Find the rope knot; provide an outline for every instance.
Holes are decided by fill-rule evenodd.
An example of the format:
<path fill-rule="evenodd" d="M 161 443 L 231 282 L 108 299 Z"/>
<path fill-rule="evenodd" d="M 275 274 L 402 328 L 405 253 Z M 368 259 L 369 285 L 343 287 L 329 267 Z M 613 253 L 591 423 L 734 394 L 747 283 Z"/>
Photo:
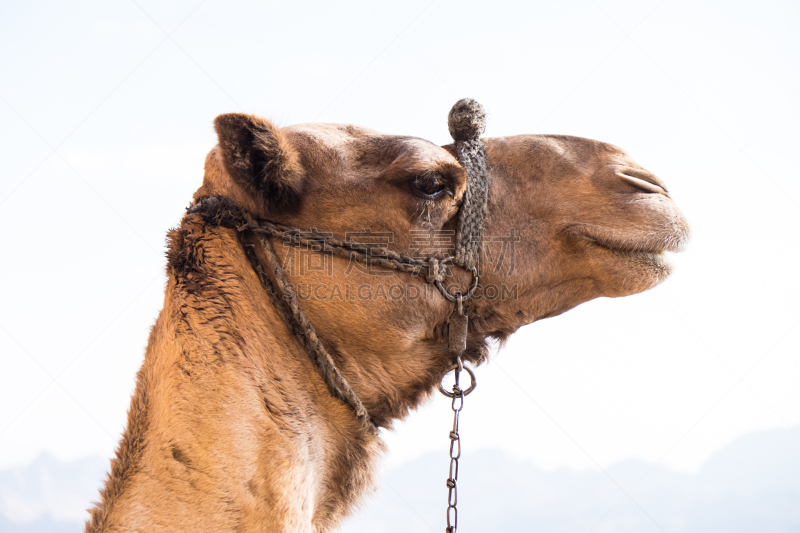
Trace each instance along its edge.
<path fill-rule="evenodd" d="M 460 100 L 452 107 L 448 117 L 448 126 L 450 134 L 455 141 L 464 141 L 477 140 L 485 130 L 486 124 L 486 112 L 482 105 L 475 100 L 470 98 L 465 98 Z"/>
<path fill-rule="evenodd" d="M 434 258 L 428 258 L 428 270 L 426 274 L 426 281 L 431 284 L 433 284 L 438 281 L 439 282 L 444 282 L 445 276 L 446 266 L 440 263 L 438 259 Z"/>

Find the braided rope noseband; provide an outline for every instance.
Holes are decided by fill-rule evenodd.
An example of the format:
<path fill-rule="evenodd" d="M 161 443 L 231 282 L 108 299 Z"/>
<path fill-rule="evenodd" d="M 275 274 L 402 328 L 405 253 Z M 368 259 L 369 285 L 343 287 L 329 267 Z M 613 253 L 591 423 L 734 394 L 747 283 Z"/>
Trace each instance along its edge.
<path fill-rule="evenodd" d="M 384 248 L 341 240 L 315 231 L 306 231 L 255 218 L 225 197 L 208 197 L 199 200 L 187 210 L 187 214 L 199 214 L 207 224 L 234 229 L 248 259 L 264 290 L 271 296 L 295 335 L 299 339 L 312 363 L 316 366 L 333 395 L 352 407 L 357 417 L 373 432 L 377 432 L 377 428 L 360 400 L 336 367 L 332 358 L 303 312 L 292 287 L 284 273 L 269 237 L 290 237 L 293 244 L 310 246 L 314 249 L 367 264 L 389 268 L 410 274 L 423 276 L 427 282 L 435 285 L 447 300 L 458 303 L 450 321 L 450 350 L 459 358 L 466 348 L 467 318 L 462 305 L 475 291 L 478 285 L 477 260 L 486 209 L 488 183 L 483 145 L 478 138 L 485 126 L 485 114 L 481 105 L 470 99 L 463 99 L 456 103 L 450 112 L 449 125 L 459 160 L 467 172 L 467 188 L 461 209 L 455 256 L 419 259 Z M 449 264 L 457 264 L 472 272 L 473 280 L 466 293 L 449 294 L 443 284 Z M 254 236 L 260 241 L 271 276 L 265 271 L 252 243 Z"/>
<path fill-rule="evenodd" d="M 450 111 L 448 119 L 449 131 L 454 140 L 457 158 L 467 172 L 467 185 L 460 213 L 459 223 L 456 239 L 456 248 L 455 263 L 467 269 L 477 268 L 479 250 L 482 238 L 489 188 L 488 173 L 486 167 L 484 146 L 479 138 L 485 129 L 486 114 L 482 106 L 476 100 L 466 98 L 457 102 Z"/>

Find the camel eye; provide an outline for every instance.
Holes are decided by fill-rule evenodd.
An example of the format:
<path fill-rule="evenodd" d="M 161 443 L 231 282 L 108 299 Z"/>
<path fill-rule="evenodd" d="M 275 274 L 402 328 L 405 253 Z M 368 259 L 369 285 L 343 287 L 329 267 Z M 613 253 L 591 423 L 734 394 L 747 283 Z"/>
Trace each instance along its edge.
<path fill-rule="evenodd" d="M 412 186 L 413 191 L 419 196 L 426 199 L 433 199 L 445 192 L 452 195 L 452 193 L 446 183 L 440 176 L 433 174 L 423 174 L 413 179 Z"/>

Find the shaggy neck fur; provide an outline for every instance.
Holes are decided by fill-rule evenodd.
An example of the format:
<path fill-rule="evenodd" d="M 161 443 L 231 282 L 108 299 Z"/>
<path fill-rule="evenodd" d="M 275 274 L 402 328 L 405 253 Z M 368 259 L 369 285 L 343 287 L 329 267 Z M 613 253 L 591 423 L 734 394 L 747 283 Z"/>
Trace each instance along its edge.
<path fill-rule="evenodd" d="M 148 530 L 162 524 L 180 524 L 188 531 L 304 531 L 324 529 L 337 521 L 363 490 L 372 484 L 373 464 L 381 449 L 380 440 L 365 430 L 348 406 L 334 399 L 293 338 L 255 276 L 232 230 L 205 227 L 198 217 L 187 217 L 180 229 L 170 232 L 169 277 L 164 306 L 152 332 L 129 412 L 128 423 L 100 503 L 85 531 Z"/>

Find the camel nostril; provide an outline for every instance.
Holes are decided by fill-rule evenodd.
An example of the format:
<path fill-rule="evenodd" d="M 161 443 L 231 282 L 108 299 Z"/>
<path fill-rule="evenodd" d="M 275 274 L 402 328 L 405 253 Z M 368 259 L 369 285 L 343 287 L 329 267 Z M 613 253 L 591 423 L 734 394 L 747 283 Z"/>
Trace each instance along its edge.
<path fill-rule="evenodd" d="M 668 195 L 666 187 L 662 184 L 660 180 L 648 172 L 642 169 L 637 169 L 624 167 L 618 169 L 615 175 L 627 183 L 645 192 Z"/>

